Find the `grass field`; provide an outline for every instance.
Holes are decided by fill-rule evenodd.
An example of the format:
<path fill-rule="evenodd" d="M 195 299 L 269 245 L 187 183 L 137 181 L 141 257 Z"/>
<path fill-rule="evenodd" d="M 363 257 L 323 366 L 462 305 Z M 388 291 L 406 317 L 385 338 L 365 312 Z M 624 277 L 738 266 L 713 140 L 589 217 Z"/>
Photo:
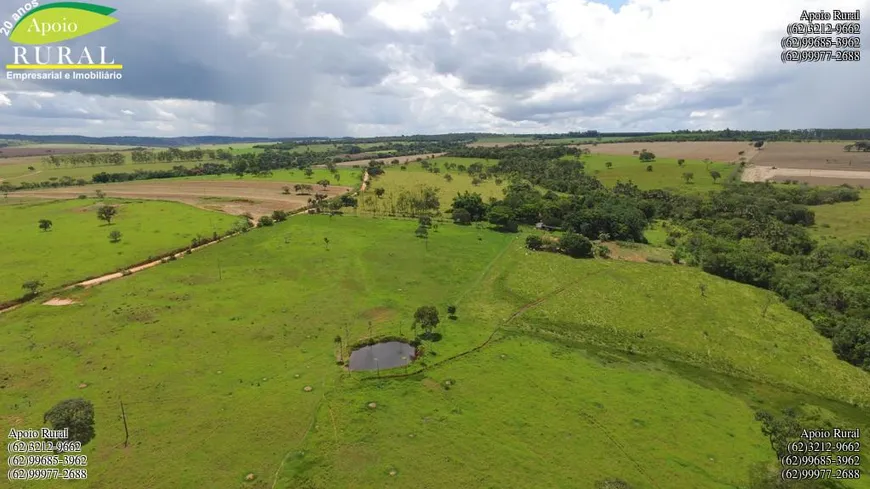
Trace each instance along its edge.
<path fill-rule="evenodd" d="M 437 158 L 429 161 L 440 161 L 441 173 L 430 173 L 416 163 L 409 164 L 407 170 L 401 170 L 395 167 L 388 167 L 384 174 L 373 179 L 370 184 L 371 190 L 381 187 L 386 191 L 380 200 L 367 191 L 368 204 L 361 205 L 362 212 L 376 208 L 382 213 L 389 208 L 390 201 L 397 199 L 400 192 L 404 190 L 412 190 L 422 185 L 433 186 L 437 188 L 442 212 L 450 208 L 454 197 L 458 194 L 466 191 L 480 193 L 486 201 L 490 197 L 500 198 L 504 197 L 503 189 L 505 184 L 500 185 L 496 184 L 494 179 L 488 179 L 477 185 L 472 184 L 473 178 L 466 173 L 444 170 L 443 162 L 449 160 L 467 160 L 464 164 L 484 160 L 452 158 Z M 448 173 L 453 177 L 449 183 L 444 177 Z"/>
<path fill-rule="evenodd" d="M 152 202 L 125 200 L 110 200 L 105 202 L 119 205 L 119 213 L 110 227 L 96 218 L 96 209 L 101 202 L 89 199 L 56 202 L 46 201 L 16 203 L 11 199 L 0 204 L 0 216 L 4 238 L 0 242 L 0 265 L 5 271 L 5 277 L 0 286 L 0 302 L 23 296 L 22 283 L 29 280 L 42 280 L 48 289 L 79 279 L 110 272 L 189 244 L 196 235 L 211 236 L 214 231 L 221 233 L 231 228 L 238 219 L 227 215 L 197 209 L 186 205 L 167 202 Z M 47 233 L 38 228 L 39 219 L 50 219 L 54 225 Z M 114 230 L 120 231 L 123 236 L 119 243 L 109 243 L 108 234 Z"/>
<path fill-rule="evenodd" d="M 672 159 L 700 160 L 709 159 L 715 162 L 736 162 L 742 156 L 749 160 L 751 160 L 756 151 L 748 142 L 742 141 L 728 142 L 616 142 L 594 146 L 590 145 L 583 145 L 594 154 L 621 155 L 631 156 L 635 151 L 648 150 L 661 159 L 667 158 Z"/>
<path fill-rule="evenodd" d="M 615 355 L 608 357 L 528 337 L 513 336 L 484 350 L 409 381 L 360 382 L 345 378 L 323 402 L 314 427 L 302 449 L 292 454 L 278 488 L 407 487 L 593 488 L 596 482 L 616 478 L 630 483 L 632 488 L 673 487 L 713 488 L 734 487 L 745 481 L 750 464 L 770 459 L 767 442 L 753 424 L 753 413 L 746 404 L 724 392 L 706 388 L 658 367 L 629 362 Z M 378 404 L 375 410 L 365 407 L 371 402 Z"/>
<path fill-rule="evenodd" d="M 431 231 L 427 248 L 414 234 L 416 221 L 301 215 L 271 228 L 257 229 L 184 258 L 96 288 L 68 292 L 80 305 L 51 308 L 32 303 L 0 315 L 0 380 L 0 422 L 5 427 L 37 426 L 47 408 L 62 398 L 85 396 L 95 403 L 98 437 L 84 449 L 89 456 L 89 488 L 271 487 L 277 470 L 277 487 L 593 487 L 596 481 L 616 476 L 639 488 L 676 487 L 709 488 L 742 487 L 753 462 L 775 458 L 753 417 L 753 408 L 809 403 L 831 410 L 849 426 L 870 427 L 867 412 L 850 407 L 849 401 L 870 407 L 870 375 L 835 359 L 828 342 L 814 333 L 809 322 L 776 302 L 761 316 L 768 292 L 712 277 L 690 267 L 579 259 L 524 250 L 522 236 L 445 224 Z M 414 308 L 425 304 L 458 306 L 457 320 L 441 319 L 441 341 L 425 343 L 426 355 L 411 368 L 434 364 L 484 342 L 501 325 L 494 342 L 481 350 L 403 380 L 369 380 L 375 373 L 349 373 L 335 365 L 335 335 L 354 342 L 370 335 L 408 335 Z M 124 399 L 131 446 L 123 448 L 124 430 L 118 405 Z M 706 298 L 696 292 L 700 281 L 708 285 Z M 76 334 L 57 335 L 58 322 Z M 868 487 L 864 479 L 847 487 Z"/>
<path fill-rule="evenodd" d="M 815 226 L 810 230 L 814 236 L 821 239 L 839 239 L 850 241 L 862 239 L 870 241 L 870 232 L 867 228 L 866 223 L 870 222 L 870 190 L 862 190 L 860 201 L 810 207 L 815 213 Z"/>
<path fill-rule="evenodd" d="M 669 158 L 660 158 L 652 162 L 640 162 L 636 156 L 591 154 L 581 158 L 588 174 L 594 176 L 607 186 L 613 186 L 619 181 L 626 182 L 631 181 L 643 190 L 669 188 L 685 191 L 704 191 L 711 190 L 721 187 L 722 180 L 715 184 L 709 174 L 713 169 L 721 174 L 723 181 L 735 169 L 734 165 L 723 163 L 706 163 L 696 160 L 686 160 L 682 168 L 677 163 L 677 159 Z M 690 183 L 686 183 L 683 174 L 689 172 L 695 174 Z M 653 168 L 652 173 L 645 170 L 650 164 Z M 608 169 L 606 165 L 608 161 L 612 163 L 612 167 Z"/>

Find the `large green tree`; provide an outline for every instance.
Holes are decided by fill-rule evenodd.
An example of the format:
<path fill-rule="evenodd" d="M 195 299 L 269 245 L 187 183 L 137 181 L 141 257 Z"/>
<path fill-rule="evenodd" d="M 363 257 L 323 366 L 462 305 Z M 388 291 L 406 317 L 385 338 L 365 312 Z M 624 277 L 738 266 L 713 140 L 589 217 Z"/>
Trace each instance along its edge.
<path fill-rule="evenodd" d="M 438 325 L 440 321 L 437 310 L 434 306 L 421 306 L 415 311 L 414 318 L 414 325 L 420 325 L 426 333 L 428 335 Z"/>
<path fill-rule="evenodd" d="M 44 414 L 44 422 L 56 430 L 65 429 L 69 429 L 69 436 L 66 441 L 76 441 L 80 442 L 84 445 L 91 441 L 96 435 L 94 427 L 94 411 L 93 404 L 87 400 L 78 398 L 61 401 Z"/>

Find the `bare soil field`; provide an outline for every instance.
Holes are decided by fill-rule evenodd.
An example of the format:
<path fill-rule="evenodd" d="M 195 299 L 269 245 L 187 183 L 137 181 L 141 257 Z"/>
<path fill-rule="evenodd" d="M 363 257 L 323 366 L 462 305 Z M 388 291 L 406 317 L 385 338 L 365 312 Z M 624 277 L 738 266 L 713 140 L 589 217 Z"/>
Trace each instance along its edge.
<path fill-rule="evenodd" d="M 0 149 L 0 159 L 7 158 L 38 157 L 54 154 L 90 153 L 107 152 L 116 152 L 129 151 L 130 148 L 123 147 L 111 148 L 101 147 L 89 148 L 85 147 L 75 148 L 30 147 L 5 147 Z"/>
<path fill-rule="evenodd" d="M 790 180 L 795 180 L 815 185 L 834 185 L 846 184 L 857 186 L 870 184 L 870 171 L 825 169 L 803 168 L 783 168 L 779 167 L 754 165 L 745 169 L 742 175 L 742 182 L 762 182 L 767 181 L 782 182 Z"/>
<path fill-rule="evenodd" d="M 843 147 L 849 142 L 812 142 L 808 143 L 786 142 L 768 142 L 752 161 L 755 165 L 788 168 L 815 169 L 846 170 L 859 170 L 870 171 L 870 152 L 846 152 Z"/>
<path fill-rule="evenodd" d="M 263 215 L 268 215 L 277 210 L 291 211 L 306 206 L 311 195 L 296 195 L 292 189 L 294 184 L 289 182 L 243 181 L 184 181 L 162 182 L 128 182 L 100 185 L 92 185 L 16 192 L 9 197 L 65 199 L 77 197 L 82 194 L 93 195 L 97 189 L 104 191 L 107 197 L 134 198 L 176 201 L 211 210 L 215 210 L 234 215 L 250 213 L 255 219 Z M 345 193 L 351 188 L 340 186 L 330 186 L 325 190 L 316 185 L 312 193 L 325 193 L 331 197 Z M 290 194 L 283 194 L 283 186 L 291 187 Z"/>
<path fill-rule="evenodd" d="M 587 148 L 593 153 L 616 155 L 633 155 L 634 151 L 647 150 L 662 158 L 669 158 L 699 160 L 709 159 L 715 162 L 734 162 L 739 160 L 741 156 L 746 157 L 747 161 L 751 161 L 757 150 L 746 141 L 738 142 L 651 142 L 629 143 L 603 143 L 596 146 L 590 145 L 581 145 L 577 147 Z M 739 155 L 741 151 L 745 151 L 744 155 Z"/>

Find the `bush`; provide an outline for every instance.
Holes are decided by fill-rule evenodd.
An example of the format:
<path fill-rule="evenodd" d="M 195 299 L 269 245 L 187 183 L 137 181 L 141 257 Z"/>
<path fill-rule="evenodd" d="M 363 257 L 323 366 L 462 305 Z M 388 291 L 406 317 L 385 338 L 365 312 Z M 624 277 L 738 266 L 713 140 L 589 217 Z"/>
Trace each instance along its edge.
<path fill-rule="evenodd" d="M 77 198 L 80 199 L 87 199 L 87 195 L 83 194 L 79 194 Z"/>
<path fill-rule="evenodd" d="M 276 222 L 281 222 L 286 220 L 288 216 L 288 212 L 281 210 L 275 210 L 272 215 L 272 219 Z"/>
<path fill-rule="evenodd" d="M 560 246 L 564 253 L 575 258 L 589 258 L 593 257 L 593 244 L 587 237 L 571 232 L 567 232 L 560 240 Z"/>
<path fill-rule="evenodd" d="M 526 239 L 526 247 L 532 250 L 538 250 L 542 249 L 543 245 L 543 241 L 540 236 L 534 235 L 529 235 Z"/>
<path fill-rule="evenodd" d="M 603 258 L 609 258 L 611 254 L 610 250 L 607 246 L 601 245 L 600 244 L 595 246 L 595 254 L 600 257 Z"/>
<path fill-rule="evenodd" d="M 108 235 L 110 242 L 115 243 L 119 242 L 121 240 L 122 234 L 121 232 L 117 230 L 113 230 Z"/>
<path fill-rule="evenodd" d="M 267 216 L 261 216 L 258 221 L 260 227 L 268 227 L 273 225 L 274 221 L 271 217 Z"/>
<path fill-rule="evenodd" d="M 465 209 L 463 208 L 453 209 L 452 218 L 455 224 L 467 225 L 471 224 L 472 220 L 472 215 Z"/>

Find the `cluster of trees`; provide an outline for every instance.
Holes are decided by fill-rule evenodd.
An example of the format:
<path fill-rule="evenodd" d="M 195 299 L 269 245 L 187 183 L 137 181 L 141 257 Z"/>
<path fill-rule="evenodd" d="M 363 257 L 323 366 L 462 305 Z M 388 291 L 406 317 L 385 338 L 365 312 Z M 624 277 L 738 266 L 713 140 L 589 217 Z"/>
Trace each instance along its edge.
<path fill-rule="evenodd" d="M 382 214 L 395 217 L 418 217 L 426 215 L 437 215 L 440 211 L 439 188 L 428 185 L 421 185 L 414 188 L 405 188 L 394 194 L 388 194 L 381 188 L 374 188 L 374 195 L 368 193 L 363 195 L 361 208 L 365 211 L 375 214 Z"/>
<path fill-rule="evenodd" d="M 126 159 L 123 153 L 116 152 L 103 152 L 99 153 L 84 153 L 52 154 L 42 159 L 43 165 L 56 168 L 63 166 L 61 165 L 74 167 L 83 166 L 94 166 L 121 165 L 125 164 Z"/>
<path fill-rule="evenodd" d="M 726 191 L 704 197 L 680 196 L 661 194 L 656 196 L 656 215 L 678 223 L 686 231 L 674 230 L 668 238 L 678 245 L 674 254 L 674 261 L 685 261 L 715 275 L 775 291 L 783 298 L 786 304 L 812 321 L 818 332 L 833 340 L 833 348 L 838 357 L 870 371 L 870 289 L 860 277 L 870 273 L 870 246 L 866 243 L 829 243 L 820 245 L 811 238 L 806 228 L 815 222 L 814 212 L 807 206 L 858 200 L 859 191 L 845 186 L 832 189 L 813 188 L 802 186 L 782 188 L 767 184 L 728 184 Z"/>
<path fill-rule="evenodd" d="M 216 159 L 229 160 L 232 154 L 232 149 L 228 150 L 220 149 L 217 150 L 209 149 L 204 150 L 199 148 L 188 150 L 184 150 L 177 148 L 169 148 L 165 150 L 156 151 L 143 148 L 135 148 L 130 155 L 133 163 L 177 162 L 194 161 L 201 161 L 204 159 L 214 160 Z"/>
<path fill-rule="evenodd" d="M 537 251 L 548 251 L 562 253 L 575 258 L 592 258 L 597 253 L 602 256 L 609 256 L 609 249 L 602 245 L 594 245 L 591 240 L 582 235 L 569 231 L 557 239 L 545 239 L 537 235 L 529 235 L 526 240 L 526 245 L 529 249 Z"/>
<path fill-rule="evenodd" d="M 854 151 L 865 152 L 870 152 L 870 142 L 862 141 L 858 141 L 853 144 L 851 144 L 844 146 L 844 150 L 848 152 Z"/>

